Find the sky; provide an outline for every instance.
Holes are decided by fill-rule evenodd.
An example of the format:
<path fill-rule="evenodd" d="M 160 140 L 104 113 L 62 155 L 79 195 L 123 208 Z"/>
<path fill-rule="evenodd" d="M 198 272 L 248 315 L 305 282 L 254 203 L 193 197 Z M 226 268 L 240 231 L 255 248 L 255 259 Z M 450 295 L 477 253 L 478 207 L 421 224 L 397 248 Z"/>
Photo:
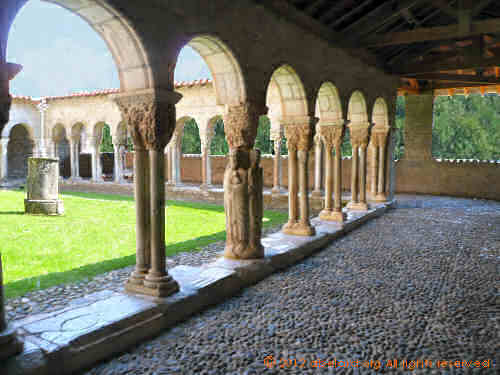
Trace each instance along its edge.
<path fill-rule="evenodd" d="M 7 48 L 7 61 L 23 65 L 23 70 L 11 83 L 11 94 L 36 97 L 66 95 L 73 92 L 90 91 L 120 87 L 117 70 L 111 54 L 103 40 L 82 18 L 56 5 L 36 0 L 30 0 L 18 14 L 11 28 Z M 175 73 L 175 81 L 187 81 L 211 77 L 208 67 L 200 56 L 187 45 L 181 50 Z"/>

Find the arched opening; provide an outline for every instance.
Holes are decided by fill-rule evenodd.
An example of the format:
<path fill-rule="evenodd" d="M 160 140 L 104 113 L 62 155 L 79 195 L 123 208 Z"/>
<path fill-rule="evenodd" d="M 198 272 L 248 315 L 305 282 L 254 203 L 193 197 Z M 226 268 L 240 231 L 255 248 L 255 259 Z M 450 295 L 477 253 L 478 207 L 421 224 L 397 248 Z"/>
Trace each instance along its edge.
<path fill-rule="evenodd" d="M 64 178 L 69 178 L 71 175 L 70 150 L 70 146 L 65 127 L 61 124 L 56 124 L 52 131 L 53 151 L 53 155 L 59 159 L 60 176 Z"/>
<path fill-rule="evenodd" d="M 383 174 L 385 174 L 385 168 L 384 166 L 387 160 L 387 146 L 386 142 L 382 145 L 380 144 L 380 139 L 377 135 L 378 132 L 389 128 L 389 119 L 387 103 L 384 98 L 380 97 L 375 100 L 372 112 L 372 122 L 374 126 L 372 130 L 369 145 L 367 152 L 367 156 L 368 160 L 367 165 L 367 173 L 368 183 L 370 187 L 370 193 L 373 199 L 377 196 L 378 190 L 383 191 L 384 187 L 382 186 L 384 181 Z"/>
<path fill-rule="evenodd" d="M 82 147 L 86 138 L 85 135 L 85 128 L 83 123 L 76 123 L 71 129 L 71 139 L 72 145 L 70 148 L 70 153 L 73 152 L 73 155 L 70 154 L 71 172 L 71 176 L 74 178 L 79 178 L 83 175 L 80 172 L 82 163 L 81 159 Z M 82 162 L 85 164 L 85 161 Z"/>
<path fill-rule="evenodd" d="M 366 101 L 364 96 L 361 91 L 355 91 L 351 96 L 348 106 L 348 120 L 352 123 L 361 123 L 368 122 L 368 114 Z"/>
<path fill-rule="evenodd" d="M 384 98 L 377 98 L 374 104 L 372 116 L 372 121 L 374 124 L 374 126 L 379 126 L 388 127 L 389 125 L 388 109 L 387 104 Z"/>
<path fill-rule="evenodd" d="M 255 148 L 260 150 L 262 155 L 269 155 L 273 154 L 273 144 L 271 138 L 271 124 L 270 119 L 266 116 L 261 116 L 259 119 L 259 123 L 257 132 L 257 136 L 255 142 Z"/>
<path fill-rule="evenodd" d="M 9 140 L 7 148 L 7 170 L 8 172 L 7 177 L 10 179 L 26 179 L 28 169 L 27 160 L 28 158 L 33 155 L 34 147 L 34 142 L 32 134 L 32 130 L 28 125 L 22 124 L 16 124 L 11 130 L 9 136 Z"/>
<path fill-rule="evenodd" d="M 191 48 L 200 55 L 208 67 L 213 83 L 218 105 L 238 105 L 246 101 L 246 90 L 242 72 L 240 66 L 230 48 L 222 41 L 216 37 L 208 35 L 202 35 L 192 38 L 186 45 Z"/>
<path fill-rule="evenodd" d="M 130 180 L 133 173 L 133 154 L 131 153 L 133 150 L 133 144 L 125 123 L 121 121 L 117 126 L 114 134 L 112 135 L 114 167 L 114 178 L 115 182 L 120 183 Z"/>
<path fill-rule="evenodd" d="M 316 133 L 319 134 L 319 126 L 344 126 L 344 123 L 340 99 L 337 88 L 330 82 L 324 82 L 319 89 L 316 101 L 315 115 L 320 119 L 316 126 Z M 315 182 L 315 187 L 314 191 L 319 194 L 325 185 L 325 172 L 326 168 L 325 164 L 326 158 L 325 154 L 326 150 L 320 137 L 317 137 L 314 156 L 315 168 L 314 178 Z M 335 154 L 335 150 L 331 151 Z"/>
<path fill-rule="evenodd" d="M 103 122 L 95 124 L 89 143 L 89 149 L 91 156 L 92 180 L 98 182 L 104 180 L 108 180 L 113 174 L 113 160 L 110 160 L 109 152 L 105 154 L 101 151 L 104 149 L 108 150 L 113 148 L 107 143 L 111 143 L 110 131 L 109 125 Z M 104 137 L 107 132 L 109 138 L 103 144 Z"/>
<path fill-rule="evenodd" d="M 269 109 L 268 114 L 273 128 L 279 135 L 274 137 L 274 142 L 280 142 L 279 152 L 275 149 L 274 165 L 273 172 L 274 178 L 273 191 L 279 192 L 282 185 L 288 185 L 288 175 L 287 168 L 282 168 L 282 155 L 288 155 L 288 146 L 286 136 L 286 129 L 280 130 L 287 122 L 299 117 L 304 117 L 308 116 L 308 108 L 305 90 L 301 80 L 298 75 L 292 67 L 288 65 L 284 65 L 279 67 L 273 72 L 268 85 L 266 93 L 266 105 Z"/>
<path fill-rule="evenodd" d="M 107 124 L 102 125 L 102 132 L 101 141 L 99 146 L 100 160 L 102 167 L 102 174 L 105 181 L 112 181 L 115 173 L 114 152 L 113 143 L 110 126 Z"/>

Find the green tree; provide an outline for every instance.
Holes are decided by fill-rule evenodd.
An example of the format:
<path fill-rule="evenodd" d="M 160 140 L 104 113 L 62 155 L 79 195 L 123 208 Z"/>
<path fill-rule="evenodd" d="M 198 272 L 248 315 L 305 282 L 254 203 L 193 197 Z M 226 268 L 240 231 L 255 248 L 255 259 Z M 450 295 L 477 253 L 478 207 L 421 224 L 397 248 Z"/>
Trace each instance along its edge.
<path fill-rule="evenodd" d="M 229 147 L 226 140 L 225 135 L 224 128 L 224 124 L 222 119 L 218 119 L 215 124 L 214 131 L 214 135 L 211 142 L 210 151 L 210 155 L 226 155 L 229 151 Z"/>
<path fill-rule="evenodd" d="M 271 126 L 269 118 L 266 116 L 261 116 L 259 120 L 259 124 L 255 144 L 255 148 L 259 149 L 262 154 L 272 154 L 273 150 L 273 146 L 270 137 L 270 130 Z"/>
<path fill-rule="evenodd" d="M 182 142 L 181 148 L 183 154 L 201 154 L 201 142 L 198 127 L 194 119 L 190 119 L 185 123 L 183 131 Z"/>
<path fill-rule="evenodd" d="M 112 153 L 114 152 L 110 128 L 106 123 L 102 129 L 102 138 L 100 148 L 100 152 L 103 153 L 105 152 Z"/>

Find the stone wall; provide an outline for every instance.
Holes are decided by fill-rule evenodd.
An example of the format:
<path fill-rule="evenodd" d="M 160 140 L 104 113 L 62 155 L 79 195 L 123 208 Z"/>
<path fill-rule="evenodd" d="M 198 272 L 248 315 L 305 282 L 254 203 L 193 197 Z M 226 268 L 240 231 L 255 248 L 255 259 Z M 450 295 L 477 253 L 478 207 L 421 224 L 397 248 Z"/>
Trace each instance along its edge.
<path fill-rule="evenodd" d="M 500 200 L 500 163 L 496 162 L 463 161 L 459 160 L 445 160 L 441 161 L 435 160 L 400 160 L 396 162 L 396 192 L 401 193 L 411 193 L 441 195 L 482 198 Z"/>

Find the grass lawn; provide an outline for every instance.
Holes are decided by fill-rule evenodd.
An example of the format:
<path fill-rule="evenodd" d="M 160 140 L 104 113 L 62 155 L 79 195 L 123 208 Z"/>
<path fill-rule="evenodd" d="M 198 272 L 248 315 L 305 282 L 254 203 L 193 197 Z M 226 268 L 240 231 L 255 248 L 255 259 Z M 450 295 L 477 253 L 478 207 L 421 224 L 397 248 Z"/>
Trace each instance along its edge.
<path fill-rule="evenodd" d="M 82 193 L 66 193 L 62 195 L 66 212 L 64 216 L 50 217 L 24 215 L 24 201 L 25 193 L 21 191 L 0 191 L 0 252 L 2 253 L 5 293 L 7 297 L 19 296 L 31 290 L 45 288 L 59 284 L 82 280 L 107 271 L 135 264 L 135 211 L 133 198 L 125 196 Z M 172 201 L 168 201 L 166 212 L 166 254 L 170 255 L 185 251 L 196 251 L 211 243 L 225 239 L 225 217 L 223 207 L 209 204 Z M 275 211 L 264 211 L 264 226 L 275 225 L 286 221 L 288 215 Z"/>

